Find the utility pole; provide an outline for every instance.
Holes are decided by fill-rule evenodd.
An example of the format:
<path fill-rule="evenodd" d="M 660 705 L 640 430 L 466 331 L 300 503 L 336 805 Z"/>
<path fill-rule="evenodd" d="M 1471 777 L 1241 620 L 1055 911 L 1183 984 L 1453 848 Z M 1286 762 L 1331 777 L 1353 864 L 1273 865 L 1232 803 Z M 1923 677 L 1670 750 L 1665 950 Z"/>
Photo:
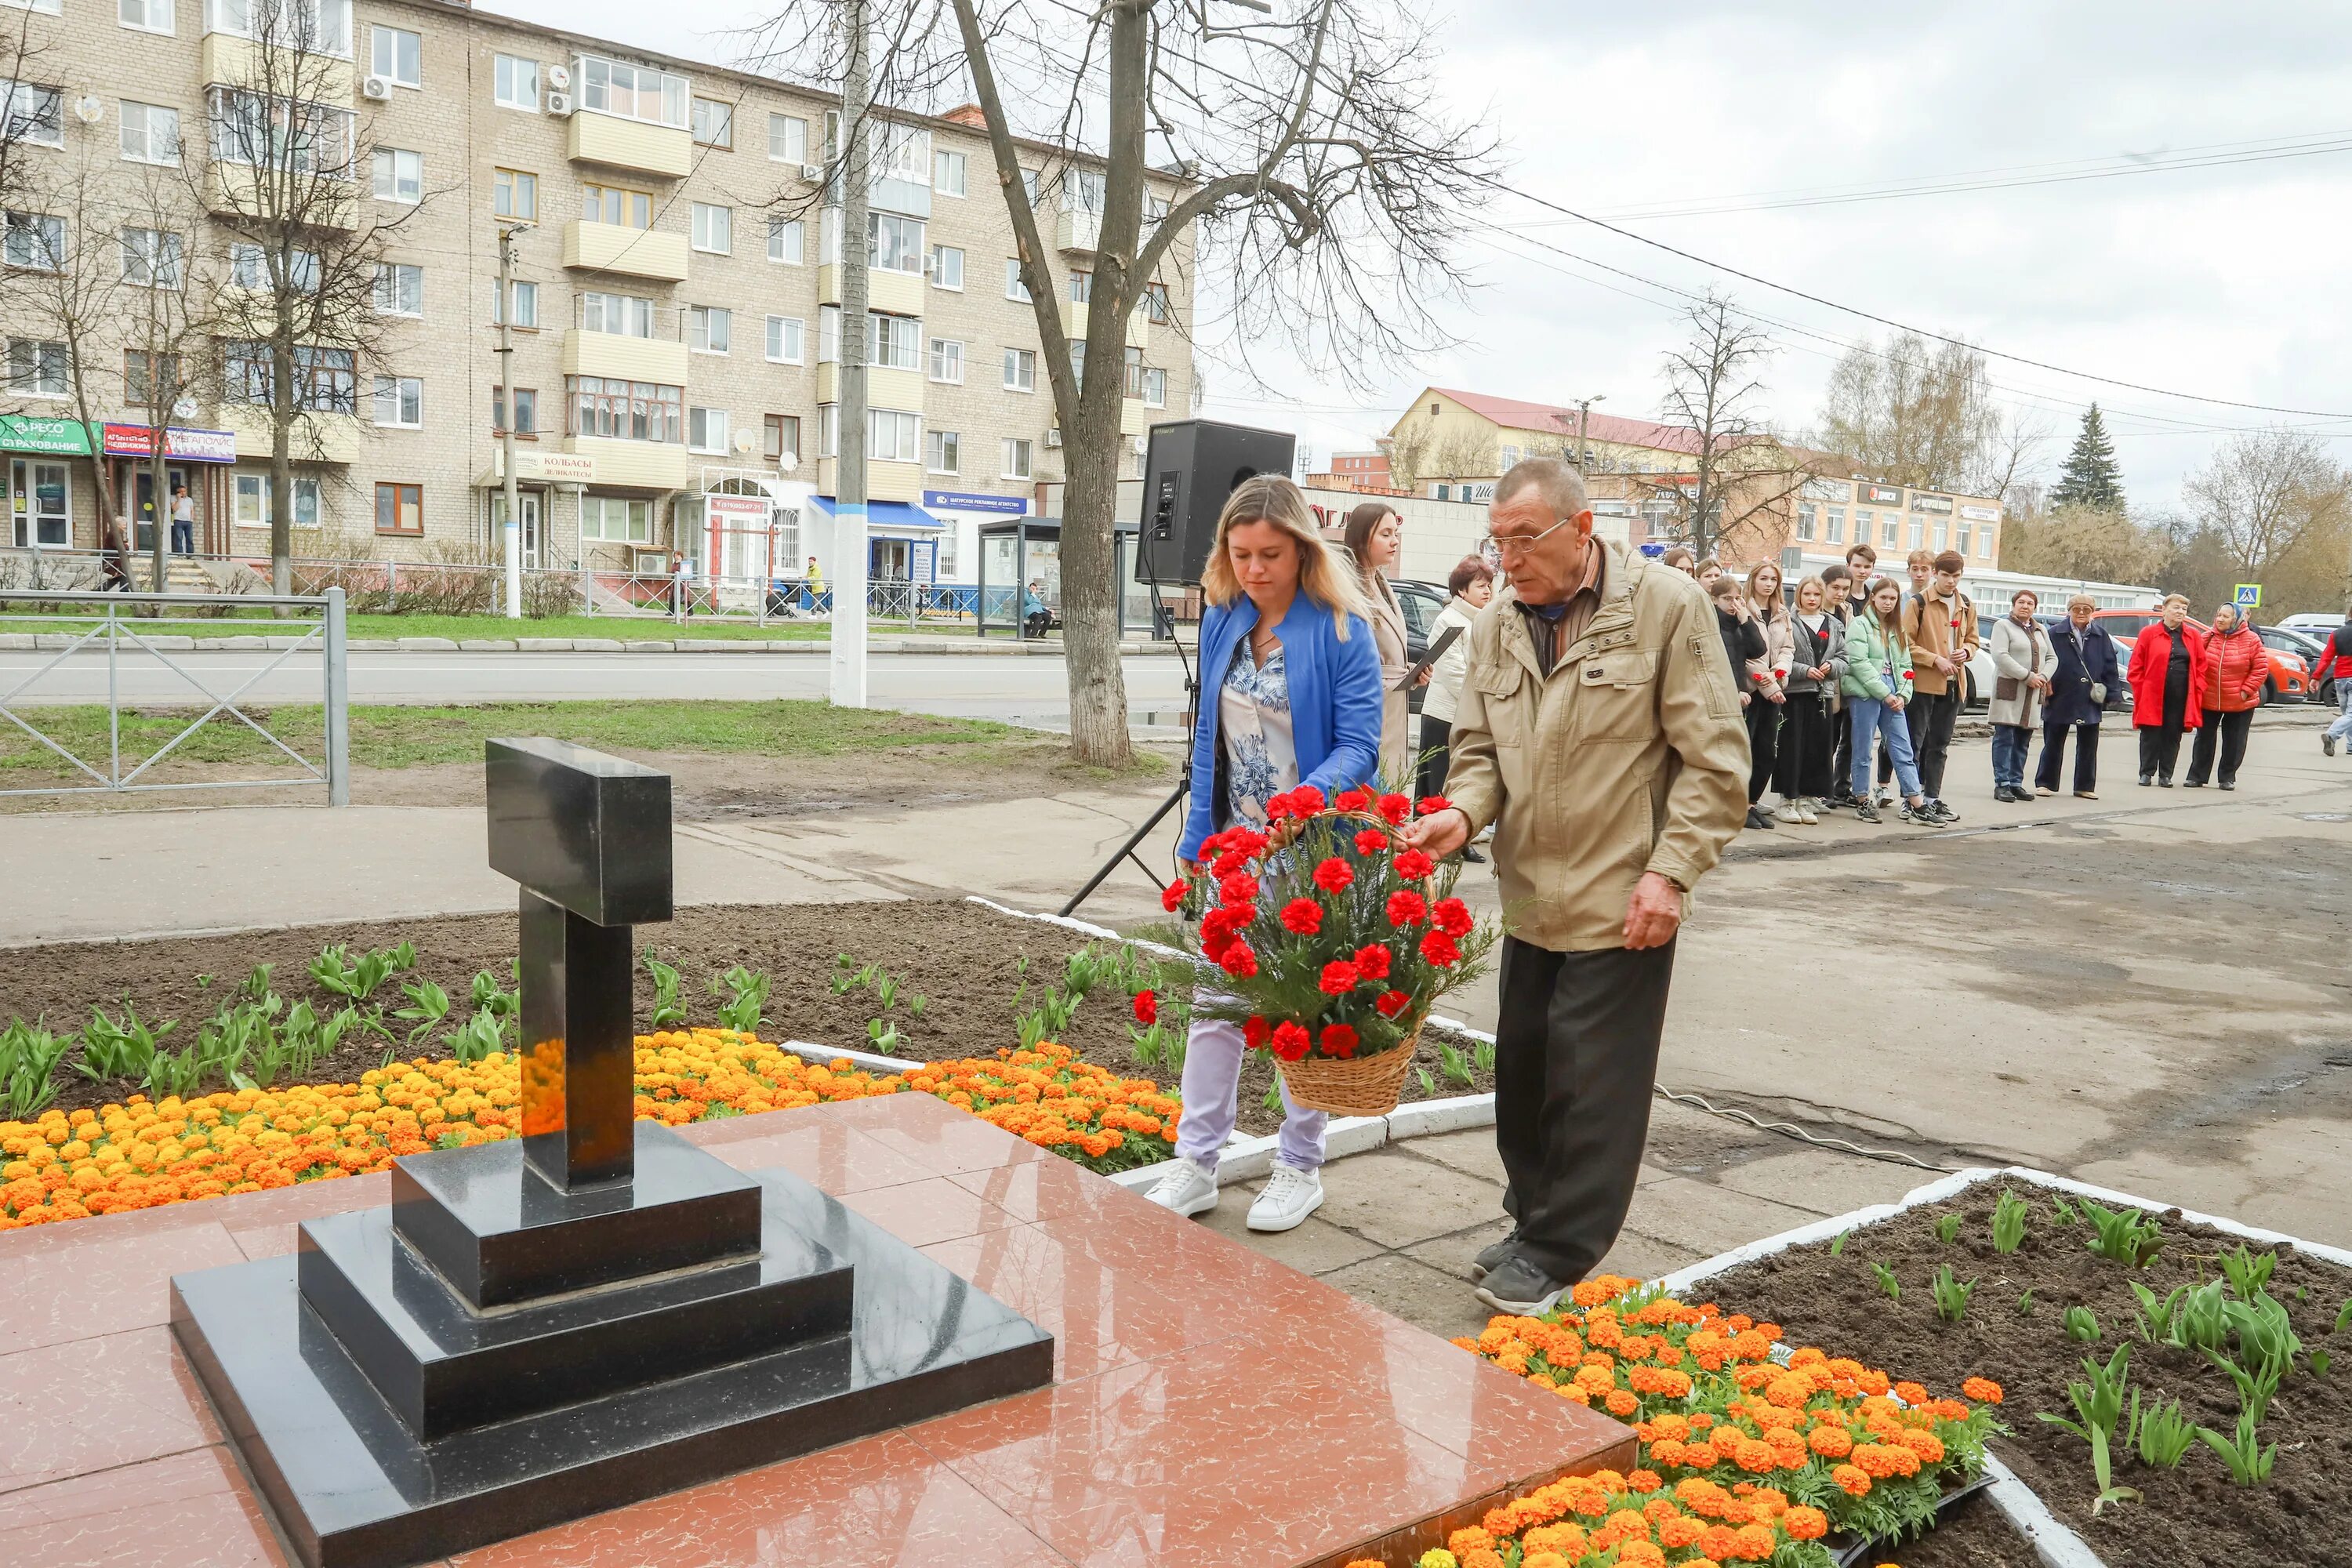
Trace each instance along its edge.
<path fill-rule="evenodd" d="M 501 421 L 501 460 L 504 491 L 504 516 L 502 532 L 506 612 L 508 618 L 522 617 L 521 567 L 518 479 L 515 443 L 517 414 L 512 368 L 511 317 L 514 310 L 511 274 L 515 237 L 533 226 L 519 223 L 499 228 L 499 319 L 501 397 L 504 416 Z"/>
<path fill-rule="evenodd" d="M 1605 395 L 1595 395 L 1580 400 L 1579 406 L 1577 446 L 1574 466 L 1580 476 L 1587 470 L 1587 431 L 1590 409 L 1594 403 L 1605 400 Z"/>
<path fill-rule="evenodd" d="M 830 698 L 835 706 L 863 709 L 867 704 L 867 378 L 868 278 L 867 274 L 869 65 L 865 0 L 849 0 L 844 10 L 849 33 L 842 105 L 839 323 L 836 346 L 837 378 L 834 586 L 830 658 Z"/>

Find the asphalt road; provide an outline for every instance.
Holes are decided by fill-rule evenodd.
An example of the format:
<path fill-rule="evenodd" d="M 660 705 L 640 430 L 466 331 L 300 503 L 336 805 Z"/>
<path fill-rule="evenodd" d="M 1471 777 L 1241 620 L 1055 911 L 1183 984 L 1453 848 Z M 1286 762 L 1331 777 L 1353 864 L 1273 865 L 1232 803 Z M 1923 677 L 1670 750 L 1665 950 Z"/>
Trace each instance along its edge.
<path fill-rule="evenodd" d="M 443 653 L 354 650 L 350 655 L 351 698 L 360 704 L 464 703 L 503 700 L 816 698 L 826 695 L 830 667 L 824 655 L 693 653 Z M 988 718 L 1045 728 L 1067 725 L 1066 669 L 1063 658 L 890 654 L 868 659 L 869 700 L 875 706 L 945 715 Z M 317 702 L 321 698 L 318 655 L 304 649 L 270 668 L 278 655 L 265 652 L 203 651 L 170 655 L 186 676 L 145 654 L 124 654 L 118 673 L 124 700 L 143 705 L 205 701 L 191 675 L 219 697 L 252 682 L 244 698 L 260 703 Z M 1124 662 L 1131 714 L 1139 726 L 1169 725 L 1183 706 L 1182 677 L 1176 660 L 1163 657 L 1133 657 Z M 108 692 L 107 658 L 98 652 L 68 658 L 12 700 L 22 705 L 103 702 Z M 58 656 L 49 653 L 0 652 L 0 700 Z"/>

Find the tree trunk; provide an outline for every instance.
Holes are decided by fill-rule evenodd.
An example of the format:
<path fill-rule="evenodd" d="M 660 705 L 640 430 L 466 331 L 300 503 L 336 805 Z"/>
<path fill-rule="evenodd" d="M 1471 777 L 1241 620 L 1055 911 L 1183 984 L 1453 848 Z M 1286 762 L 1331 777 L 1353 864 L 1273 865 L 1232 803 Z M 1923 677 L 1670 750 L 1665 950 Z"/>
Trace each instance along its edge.
<path fill-rule="evenodd" d="M 1119 652 L 1119 586 L 1116 580 L 1114 549 L 1120 384 L 1123 369 L 1115 355 L 1108 365 L 1092 366 L 1079 400 L 1078 420 L 1066 435 L 1066 476 L 1060 558 L 1072 747 L 1079 760 L 1097 766 L 1123 767 L 1131 758 L 1125 685 Z"/>
<path fill-rule="evenodd" d="M 291 595 L 291 532 L 293 510 L 293 479 L 290 458 L 292 426 L 296 415 L 293 357 L 282 340 L 272 346 L 272 379 L 270 403 L 272 446 L 270 460 L 269 512 L 273 595 L 282 597 Z M 276 613 L 282 618 L 289 613 L 283 607 Z"/>

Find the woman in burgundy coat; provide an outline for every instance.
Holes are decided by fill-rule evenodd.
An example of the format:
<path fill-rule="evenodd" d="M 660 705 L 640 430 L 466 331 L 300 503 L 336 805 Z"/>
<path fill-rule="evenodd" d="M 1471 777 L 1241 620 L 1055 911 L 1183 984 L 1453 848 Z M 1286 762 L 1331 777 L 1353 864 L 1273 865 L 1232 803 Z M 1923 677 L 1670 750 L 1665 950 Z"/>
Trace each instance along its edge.
<path fill-rule="evenodd" d="M 2207 652 L 2202 634 L 2186 624 L 2188 599 L 2176 593 L 2162 602 L 2160 620 L 2141 632 L 2134 644 L 2127 673 L 2135 699 L 2133 718 L 2139 740 L 2139 784 L 2172 787 L 2182 733 L 2203 723 L 2201 695 L 2208 681 Z"/>

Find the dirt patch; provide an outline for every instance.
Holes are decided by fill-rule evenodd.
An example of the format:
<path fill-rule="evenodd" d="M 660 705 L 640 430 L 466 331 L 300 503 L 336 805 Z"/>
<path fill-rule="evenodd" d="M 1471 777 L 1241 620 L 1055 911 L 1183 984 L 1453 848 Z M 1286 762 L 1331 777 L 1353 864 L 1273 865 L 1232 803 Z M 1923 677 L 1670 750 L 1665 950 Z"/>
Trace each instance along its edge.
<path fill-rule="evenodd" d="M 1864 1556 L 1864 1568 L 1882 1560 L 1899 1560 L 1904 1568 L 2041 1568 L 2041 1560 L 2032 1544 L 2015 1530 L 1987 1494 L 1979 1490 L 1952 1505 L 1939 1518 L 1934 1529 L 1916 1541 Z"/>
<path fill-rule="evenodd" d="M 1063 927 L 1010 917 L 965 900 L 921 900 L 813 906 L 707 906 L 682 910 L 671 923 L 638 929 L 637 944 L 679 970 L 680 1001 L 693 1025 L 716 1025 L 722 998 L 709 986 L 736 963 L 772 978 L 760 1033 L 844 1048 L 871 1049 L 868 1023 L 879 1017 L 901 1037 L 894 1054 L 914 1061 L 985 1056 L 1019 1041 L 1021 1016 L 1034 1009 L 1087 939 Z M 151 1025 L 181 1021 L 163 1045 L 179 1049 L 257 963 L 272 964 L 270 984 L 289 1004 L 307 999 L 324 1015 L 343 1003 L 313 984 L 307 969 L 326 944 L 341 942 L 356 952 L 414 942 L 415 970 L 383 985 L 368 1005 L 400 1009 L 402 981 L 433 981 L 453 999 L 447 1029 L 465 1022 L 474 974 L 484 970 L 509 987 L 517 948 L 513 916 L 479 916 L 284 929 L 200 937 L 37 946 L 0 951 L 0 1018 L 43 1018 L 58 1030 L 79 1030 L 100 1004 L 113 1014 L 127 995 Z M 1139 1064 L 1129 1027 L 1129 997 L 1108 981 L 1078 1005 L 1059 1039 L 1088 1062 L 1173 1087 L 1179 1076 L 1166 1064 Z M 1274 1079 L 1271 1064 L 1255 1057 L 1245 1062 L 1240 1090 L 1242 1131 L 1273 1132 L 1282 1117 L 1265 1103 Z M 307 1076 L 312 1081 L 349 1081 L 382 1061 L 388 1043 L 374 1034 L 342 1047 Z M 78 1051 L 58 1069 L 59 1105 L 68 1110 L 123 1098 L 136 1084 L 89 1080 L 73 1068 Z M 1438 1096 L 1491 1091 L 1492 1074 L 1469 1064 L 1470 1083 L 1448 1082 L 1437 1042 L 1425 1039 L 1419 1055 Z M 880 971 L 866 984 L 835 990 L 842 956 Z M 636 973 L 636 1015 L 643 1027 L 655 1008 L 655 982 L 641 963 Z M 446 1054 L 429 1035 L 399 1055 Z M 883 1007 L 877 991 L 884 977 L 897 982 L 893 1005 Z M 403 1037 L 412 1026 L 387 1016 L 385 1026 Z M 1408 1099 L 1425 1097 L 1417 1079 L 1407 1083 Z"/>
<path fill-rule="evenodd" d="M 2133 1341 L 2129 1376 L 2145 1399 L 2179 1399 L 2189 1420 L 2228 1435 L 2237 1421 L 2237 1394 L 2225 1374 L 2197 1352 L 2142 1342 L 2135 1327 L 2134 1279 L 2158 1294 L 2220 1277 L 2217 1258 L 2236 1249 L 2238 1239 L 2170 1217 L 2163 1219 L 2164 1249 L 2148 1268 L 2132 1269 L 2090 1252 L 2088 1219 L 2062 1225 L 2046 1193 L 2020 1186 L 2032 1206 L 2023 1245 L 2005 1258 L 1992 1249 L 1989 1222 L 2000 1184 L 1988 1183 L 1954 1200 L 1851 1233 L 1839 1257 L 1825 1243 L 1787 1251 L 1720 1275 L 1707 1284 L 1708 1296 L 1784 1325 L 1790 1343 L 1816 1344 L 1948 1393 L 1971 1374 L 1993 1377 L 2007 1392 L 2000 1414 L 2011 1435 L 1995 1440 L 1996 1452 L 2114 1568 L 2174 1568 L 2191 1563 L 2341 1563 L 2343 1521 L 2352 1517 L 2352 1336 L 2331 1334 L 2336 1310 L 2352 1289 L 2352 1272 L 2283 1249 L 2268 1289 L 2286 1309 L 2306 1351 L 2324 1348 L 2347 1362 L 2325 1378 L 2301 1364 L 2275 1397 L 2260 1436 L 2279 1447 L 2270 1481 L 2249 1489 L 2234 1485 L 2221 1458 L 2199 1442 L 2178 1468 L 2151 1468 L 2129 1454 L 2116 1458 L 2115 1483 L 2141 1490 L 2144 1500 L 2091 1510 L 2095 1493 L 2087 1443 L 2036 1417 L 2040 1412 L 2074 1415 L 2064 1389 L 2089 1351 L 2105 1360 L 2125 1338 Z M 1928 1283 L 1940 1264 L 1978 1286 L 1959 1323 L 1937 1318 Z M 2090 1310 L 2102 1333 L 2095 1344 L 2068 1338 L 2063 1315 L 2073 1305 Z M 1962 1216 L 1953 1242 L 1938 1241 L 1932 1224 L 1947 1212 Z M 1899 1300 L 1885 1296 L 1870 1266 L 1890 1268 L 1902 1288 Z M 1916 1548 L 1899 1554 L 1907 1568 L 1927 1561 Z"/>

